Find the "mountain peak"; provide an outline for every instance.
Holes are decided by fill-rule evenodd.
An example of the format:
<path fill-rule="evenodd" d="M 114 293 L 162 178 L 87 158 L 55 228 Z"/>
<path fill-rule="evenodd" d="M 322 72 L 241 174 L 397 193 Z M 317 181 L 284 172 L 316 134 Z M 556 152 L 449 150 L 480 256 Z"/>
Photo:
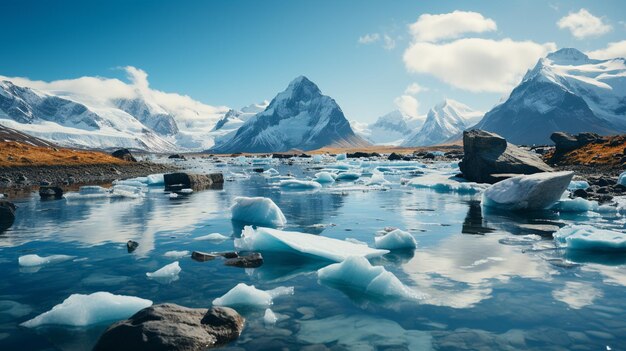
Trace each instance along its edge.
<path fill-rule="evenodd" d="M 546 58 L 552 61 L 553 63 L 563 65 L 578 65 L 583 64 L 592 63 L 593 60 L 589 59 L 587 55 L 577 49 L 573 48 L 563 48 L 558 50 L 547 55 Z"/>

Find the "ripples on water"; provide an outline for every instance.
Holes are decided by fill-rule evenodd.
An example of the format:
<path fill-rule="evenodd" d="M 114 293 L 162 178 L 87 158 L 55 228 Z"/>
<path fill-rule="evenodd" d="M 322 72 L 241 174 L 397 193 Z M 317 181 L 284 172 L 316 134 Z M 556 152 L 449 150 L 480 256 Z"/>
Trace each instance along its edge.
<path fill-rule="evenodd" d="M 264 176 L 252 174 L 251 166 L 221 166 L 219 171 L 251 174 L 225 183 L 223 190 L 207 190 L 170 200 L 160 187 L 152 187 L 143 199 L 112 199 L 41 201 L 36 194 L 16 201 L 19 208 L 14 226 L 0 235 L 0 350 L 89 350 L 107 324 L 86 328 L 49 327 L 30 330 L 17 325 L 49 309 L 74 293 L 108 292 L 195 307 L 206 307 L 241 281 L 266 290 L 282 285 L 295 286 L 295 295 L 278 299 L 272 309 L 280 318 L 275 327 L 264 326 L 262 309 L 240 310 L 248 320 L 241 338 L 224 348 L 254 349 L 298 349 L 308 345 L 319 345 L 317 349 L 471 349 L 604 350 L 607 346 L 618 349 L 626 344 L 624 257 L 571 255 L 555 250 L 550 238 L 519 235 L 543 234 L 541 227 L 577 223 L 592 223 L 606 227 L 624 228 L 623 218 L 545 213 L 515 215 L 482 211 L 478 196 L 442 193 L 400 185 L 400 178 L 410 173 L 387 176 L 392 183 L 387 190 L 334 190 L 335 185 L 313 192 L 282 191 Z M 287 229 L 342 239 L 353 238 L 373 245 L 374 233 L 390 225 L 411 232 L 419 242 L 416 252 L 394 253 L 371 261 L 394 273 L 406 285 L 427 295 L 422 302 L 381 301 L 319 284 L 315 272 L 327 263 L 265 257 L 267 262 L 257 270 L 226 267 L 219 261 L 197 262 L 187 258 L 180 259 L 180 279 L 167 285 L 146 279 L 145 274 L 174 261 L 162 255 L 170 250 L 233 251 L 232 239 L 222 242 L 196 241 L 192 238 L 216 232 L 232 236 L 240 234 L 241 224 L 231 222 L 229 208 L 235 196 L 263 196 L 272 198 L 287 216 Z M 18 257 L 30 253 L 42 255 L 61 254 L 77 256 L 76 260 L 34 269 L 19 268 Z M 316 173 L 305 166 L 271 165 L 283 175 L 290 171 L 300 179 Z M 218 165 L 193 160 L 183 163 L 192 170 L 215 171 Z M 140 245 L 133 254 L 126 253 L 125 242 L 135 239 Z"/>

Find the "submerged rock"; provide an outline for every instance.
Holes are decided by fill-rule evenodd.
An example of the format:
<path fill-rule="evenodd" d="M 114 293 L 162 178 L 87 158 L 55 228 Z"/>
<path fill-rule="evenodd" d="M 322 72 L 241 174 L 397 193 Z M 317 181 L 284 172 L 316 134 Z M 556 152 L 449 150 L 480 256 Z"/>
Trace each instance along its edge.
<path fill-rule="evenodd" d="M 58 199 L 62 198 L 63 194 L 63 190 L 59 187 L 51 186 L 41 186 L 39 190 L 39 194 L 42 199 L 52 199 L 50 198 Z"/>
<path fill-rule="evenodd" d="M 218 188 L 222 186 L 224 182 L 224 178 L 222 173 L 200 174 L 193 174 L 180 172 L 176 173 L 164 174 L 163 178 L 165 187 L 174 188 L 187 189 L 185 188 L 197 189 Z"/>
<path fill-rule="evenodd" d="M 532 174 L 542 172 L 549 172 L 553 170 L 536 154 L 524 150 L 514 145 L 509 143 L 502 137 L 494 133 L 476 129 L 463 132 L 464 154 L 463 160 L 458 164 L 465 179 L 476 182 L 483 183 L 494 183 L 507 177 L 506 175 L 516 174 Z"/>
<path fill-rule="evenodd" d="M 218 257 L 218 255 L 197 251 L 193 251 L 191 255 L 191 258 L 197 261 L 201 262 L 205 262 L 211 260 L 213 260 Z"/>
<path fill-rule="evenodd" d="M 247 255 L 230 258 L 226 259 L 227 260 L 223 263 L 228 266 L 232 266 L 244 268 L 255 268 L 260 267 L 263 263 L 263 257 L 260 253 L 251 253 Z"/>
<path fill-rule="evenodd" d="M 135 241 L 131 240 L 130 239 L 127 243 L 127 249 L 128 253 L 131 253 L 136 250 L 139 245 L 139 243 Z"/>
<path fill-rule="evenodd" d="M 100 338 L 95 346 L 94 351 L 114 350 L 123 351 L 128 350 L 139 351 L 144 350 L 157 351 L 161 350 L 176 351 L 198 351 L 216 347 L 237 339 L 243 330 L 245 319 L 234 310 L 226 307 L 214 307 L 210 309 L 194 309 L 172 304 L 160 304 L 143 309 L 128 319 L 111 325 Z"/>
<path fill-rule="evenodd" d="M 111 154 L 112 156 L 125 161 L 132 162 L 137 162 L 137 161 L 132 154 L 128 149 L 120 149 L 115 151 Z"/>
<path fill-rule="evenodd" d="M 16 206 L 12 203 L 8 201 L 0 200 L 0 231 L 6 230 L 12 226 L 15 220 L 15 214 Z"/>

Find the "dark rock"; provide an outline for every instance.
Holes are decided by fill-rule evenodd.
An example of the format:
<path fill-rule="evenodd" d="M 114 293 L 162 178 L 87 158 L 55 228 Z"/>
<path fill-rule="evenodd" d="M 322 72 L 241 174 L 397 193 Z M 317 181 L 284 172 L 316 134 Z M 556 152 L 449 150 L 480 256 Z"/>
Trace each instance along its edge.
<path fill-rule="evenodd" d="M 613 200 L 613 196 L 606 194 L 602 194 L 604 195 L 599 195 L 594 198 L 601 204 L 607 203 L 612 201 Z"/>
<path fill-rule="evenodd" d="M 184 160 L 187 158 L 184 155 L 180 154 L 175 154 L 168 156 L 168 159 L 180 159 Z"/>
<path fill-rule="evenodd" d="M 577 189 L 573 192 L 573 196 L 576 197 L 584 198 L 584 199 L 588 198 L 589 194 L 588 193 L 585 189 Z"/>
<path fill-rule="evenodd" d="M 263 263 L 263 256 L 259 253 L 252 253 L 243 256 L 239 256 L 235 258 L 229 258 L 223 263 L 228 266 L 232 266 L 244 268 L 253 268 L 260 267 Z"/>
<path fill-rule="evenodd" d="M 490 132 L 475 129 L 463 132 L 464 154 L 463 159 L 459 165 L 465 179 L 476 182 L 489 183 L 497 182 L 500 179 L 492 175 L 496 174 L 530 174 L 553 171 L 538 155 L 532 152 L 524 150 L 512 144 L 507 143 L 505 139 L 498 135 Z"/>
<path fill-rule="evenodd" d="M 294 157 L 298 155 L 292 154 L 288 154 L 274 153 L 273 155 L 272 153 L 272 158 L 281 159 L 289 159 Z"/>
<path fill-rule="evenodd" d="M 216 254 L 220 256 L 221 256 L 227 259 L 235 258 L 239 257 L 239 254 L 236 252 L 220 252 Z"/>
<path fill-rule="evenodd" d="M 218 255 L 197 251 L 193 251 L 191 255 L 191 258 L 197 261 L 202 262 L 213 260 L 218 257 Z"/>
<path fill-rule="evenodd" d="M 621 193 L 626 192 L 626 186 L 625 186 L 621 184 L 617 184 L 613 186 L 613 191 L 617 193 Z"/>
<path fill-rule="evenodd" d="M 60 187 L 46 186 L 41 186 L 39 190 L 39 194 L 42 199 L 49 199 L 53 198 L 55 199 L 59 199 L 63 197 L 63 191 Z"/>
<path fill-rule="evenodd" d="M 431 153 L 428 153 L 422 157 L 425 159 L 434 159 L 436 158 L 435 154 Z"/>
<path fill-rule="evenodd" d="M 25 175 L 21 174 L 17 177 L 16 182 L 16 183 L 21 184 L 25 184 L 29 183 L 29 181 L 27 177 Z"/>
<path fill-rule="evenodd" d="M 136 250 L 139 245 L 139 243 L 135 241 L 131 240 L 130 239 L 127 243 L 127 249 L 128 253 L 131 253 Z"/>
<path fill-rule="evenodd" d="M 264 171 L 264 169 L 262 168 L 253 168 L 253 172 L 258 173 L 263 173 Z"/>
<path fill-rule="evenodd" d="M 0 200 L 0 232 L 4 231 L 13 225 L 15 217 L 16 206 L 12 203 L 8 201 L 4 200 Z"/>
<path fill-rule="evenodd" d="M 42 180 L 39 185 L 42 186 L 50 186 L 52 185 L 51 182 L 50 182 L 46 180 Z"/>
<path fill-rule="evenodd" d="M 603 186 L 605 187 L 599 187 L 596 191 L 597 194 L 609 194 L 610 192 L 608 188 L 609 187 Z"/>
<path fill-rule="evenodd" d="M 563 132 L 556 132 L 551 135 L 550 139 L 555 143 L 555 151 L 552 160 L 556 161 L 565 154 L 569 152 L 580 148 L 588 144 L 593 143 L 604 140 L 603 138 L 598 135 L 594 133 L 582 133 L 575 135 L 576 136 Z"/>
<path fill-rule="evenodd" d="M 380 154 L 375 152 L 368 153 L 366 152 L 356 152 L 354 153 L 347 153 L 347 158 L 363 158 L 380 157 Z"/>
<path fill-rule="evenodd" d="M 165 187 L 169 187 L 190 188 L 198 190 L 210 188 L 218 188 L 223 186 L 224 178 L 222 173 L 200 174 L 177 173 L 164 174 L 164 181 Z"/>
<path fill-rule="evenodd" d="M 137 162 L 137 161 L 132 154 L 129 149 L 120 149 L 115 151 L 111 154 L 112 156 L 125 161 L 132 162 Z"/>
<path fill-rule="evenodd" d="M 594 184 L 599 186 L 602 187 L 608 186 L 616 183 L 614 182 L 609 179 L 602 177 L 601 177 L 594 182 Z"/>
<path fill-rule="evenodd" d="M 300 153 L 302 154 L 298 155 L 299 158 L 310 158 L 313 156 L 304 153 Z"/>
<path fill-rule="evenodd" d="M 129 350 L 136 351 L 148 350 L 153 351 L 200 351 L 220 346 L 237 339 L 243 330 L 245 319 L 234 310 L 226 307 L 213 307 L 209 309 L 194 309 L 172 304 L 159 304 L 143 309 L 128 319 L 113 324 L 105 331 L 96 344 L 93 350 L 98 351 L 110 350 L 123 351 Z"/>
<path fill-rule="evenodd" d="M 403 159 L 403 156 L 394 152 L 388 156 L 388 160 L 392 161 L 401 160 Z"/>

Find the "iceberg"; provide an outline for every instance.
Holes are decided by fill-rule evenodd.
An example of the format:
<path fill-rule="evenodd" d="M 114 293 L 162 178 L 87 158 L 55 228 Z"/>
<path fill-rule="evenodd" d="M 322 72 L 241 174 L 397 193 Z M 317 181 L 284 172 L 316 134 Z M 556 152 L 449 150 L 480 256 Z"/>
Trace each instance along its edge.
<path fill-rule="evenodd" d="M 626 251 L 626 233 L 619 232 L 605 229 L 601 229 L 588 225 L 570 225 L 560 229 L 554 234 L 554 238 L 558 246 L 567 248 L 569 250 L 604 251 L 617 251 L 621 252 Z"/>
<path fill-rule="evenodd" d="M 509 210 L 541 210 L 549 208 L 559 200 L 569 185 L 573 176 L 573 172 L 564 171 L 566 172 L 546 172 L 529 175 L 516 176 L 499 182 L 492 185 L 484 192 L 482 202 L 484 206 L 493 207 Z"/>
<path fill-rule="evenodd" d="M 146 273 L 146 276 L 151 279 L 168 279 L 172 281 L 177 280 L 178 275 L 181 271 L 178 260 L 174 262 L 163 267 L 154 272 L 150 272 Z"/>
<path fill-rule="evenodd" d="M 76 256 L 60 255 L 53 255 L 42 257 L 38 255 L 34 254 L 28 254 L 30 255 L 19 256 L 18 261 L 19 265 L 23 267 L 33 267 L 45 265 L 58 263 L 74 259 Z"/>
<path fill-rule="evenodd" d="M 414 237 L 410 233 L 403 231 L 399 229 L 394 230 L 389 232 L 382 236 L 375 237 L 375 247 L 378 249 L 396 250 L 401 249 L 414 249 L 417 247 L 417 243 Z"/>
<path fill-rule="evenodd" d="M 420 299 L 422 295 L 405 286 L 395 275 L 380 266 L 372 266 L 366 258 L 355 256 L 347 257 L 342 263 L 336 263 L 320 269 L 316 272 L 321 283 L 344 288 L 370 295 L 381 297 L 408 298 L 409 299 Z"/>
<path fill-rule="evenodd" d="M 335 178 L 333 174 L 329 172 L 323 171 L 315 174 L 315 178 L 316 177 L 314 180 L 319 183 L 331 183 L 335 182 Z"/>
<path fill-rule="evenodd" d="M 79 294 L 73 294 L 66 299 L 62 303 L 55 306 L 50 310 L 32 319 L 21 324 L 21 326 L 32 328 L 38 327 L 44 325 L 62 325 L 80 327 L 103 323 L 104 322 L 115 321 L 128 318 L 140 310 L 152 305 L 152 301 L 132 296 L 115 295 L 108 292 L 97 292 L 89 295 Z"/>
<path fill-rule="evenodd" d="M 357 180 L 359 177 L 360 179 L 361 174 L 354 172 L 342 172 L 337 175 L 335 179 L 339 181 L 340 180 L 344 180 L 348 181 Z"/>
<path fill-rule="evenodd" d="M 113 186 L 111 190 L 111 196 L 114 197 L 135 198 L 139 198 L 144 196 L 142 188 L 140 187 L 131 186 L 123 184 L 119 184 Z"/>
<path fill-rule="evenodd" d="M 273 168 L 271 168 L 263 172 L 263 174 L 271 176 L 275 176 L 279 174 L 279 172 Z"/>
<path fill-rule="evenodd" d="M 285 180 L 281 180 L 278 185 L 283 188 L 290 189 L 304 189 L 302 190 L 311 189 L 316 189 L 321 188 L 321 187 L 320 183 L 313 181 L 305 181 L 293 179 L 289 179 Z"/>
<path fill-rule="evenodd" d="M 577 212 L 598 211 L 599 205 L 596 201 L 592 201 L 584 199 L 579 197 L 580 198 L 568 199 L 562 199 L 552 206 L 550 209 L 562 212 Z"/>
<path fill-rule="evenodd" d="M 230 239 L 230 238 L 226 236 L 219 233 L 212 233 L 210 234 L 194 238 L 193 240 L 200 241 L 224 241 Z"/>
<path fill-rule="evenodd" d="M 250 226 L 245 226 L 240 238 L 235 239 L 234 244 L 236 249 L 242 251 L 279 252 L 287 252 L 324 259 L 337 262 L 340 262 L 351 256 L 360 256 L 368 258 L 381 256 L 388 253 L 388 250 L 373 249 L 366 246 L 345 241 L 316 235 L 297 232 L 291 232 L 259 227 L 261 228 L 254 229 Z"/>
<path fill-rule="evenodd" d="M 386 180 L 383 173 L 373 173 L 371 177 L 367 183 L 367 185 L 382 185 L 389 184 L 389 181 Z"/>
<path fill-rule="evenodd" d="M 280 209 L 271 199 L 262 197 L 238 197 L 234 199 L 235 202 L 231 208 L 232 218 L 234 220 L 252 224 L 262 225 L 276 227 L 285 225 L 287 221 L 284 215 Z"/>
<path fill-rule="evenodd" d="M 335 159 L 338 161 L 346 160 L 347 158 L 347 154 L 345 153 L 339 153 L 341 154 L 337 154 Z"/>
<path fill-rule="evenodd" d="M 280 287 L 270 290 L 264 291 L 244 283 L 240 283 L 224 295 L 213 300 L 213 305 L 222 306 L 241 306 L 264 307 L 272 306 L 274 298 L 285 295 L 294 295 L 294 287 Z"/>
<path fill-rule="evenodd" d="M 150 186 L 164 185 L 164 174 L 151 174 L 146 177 L 147 179 L 147 184 Z"/>
<path fill-rule="evenodd" d="M 586 189 L 590 187 L 589 183 L 586 181 L 580 181 L 572 180 L 568 186 L 568 190 Z"/>
<path fill-rule="evenodd" d="M 473 194 L 478 193 L 486 189 L 490 185 L 480 183 L 468 182 L 463 179 L 448 175 L 449 174 L 433 173 L 412 179 L 407 185 L 420 189 L 430 189 L 439 192 L 446 193 Z"/>
<path fill-rule="evenodd" d="M 626 172 L 623 172 L 619 175 L 618 180 L 618 184 L 626 186 Z"/>
<path fill-rule="evenodd" d="M 179 259 L 190 255 L 190 253 L 188 250 L 180 251 L 172 250 L 174 251 L 169 251 L 165 252 L 163 256 L 169 258 L 175 259 Z"/>
<path fill-rule="evenodd" d="M 275 325 L 278 319 L 276 315 L 271 309 L 267 308 L 265 311 L 264 316 L 264 321 L 266 325 Z"/>
<path fill-rule="evenodd" d="M 141 187 L 145 186 L 144 182 L 141 181 L 137 179 L 128 179 L 124 180 L 116 180 L 111 183 L 115 186 L 118 185 L 122 185 L 130 187 L 135 187 L 133 188 Z"/>

